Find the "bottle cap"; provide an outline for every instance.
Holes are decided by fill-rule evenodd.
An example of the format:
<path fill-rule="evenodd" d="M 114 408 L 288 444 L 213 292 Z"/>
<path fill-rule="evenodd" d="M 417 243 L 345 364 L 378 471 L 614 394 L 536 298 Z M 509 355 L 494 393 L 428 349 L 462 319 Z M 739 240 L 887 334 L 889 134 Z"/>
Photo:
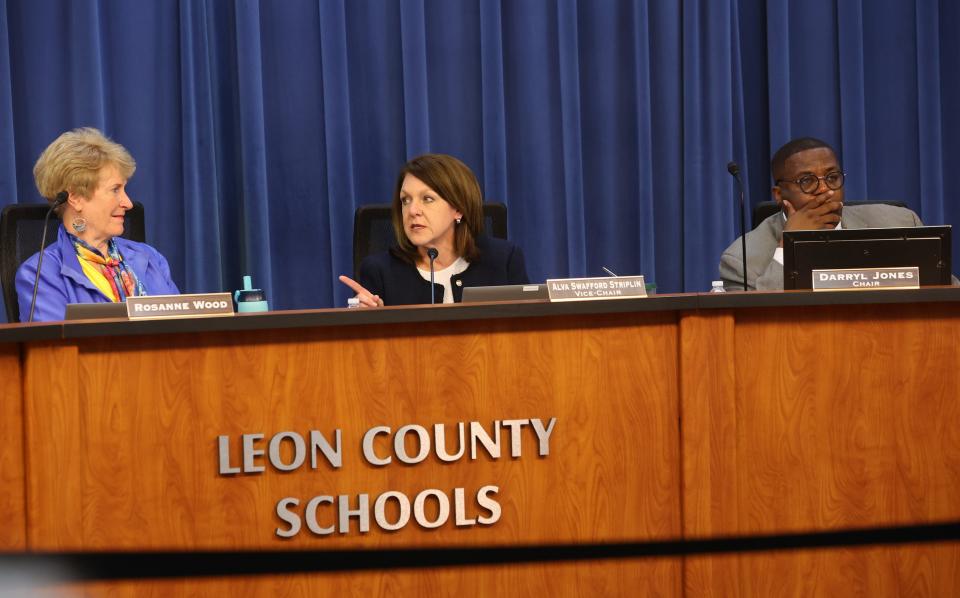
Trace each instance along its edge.
<path fill-rule="evenodd" d="M 262 289 L 253 288 L 251 275 L 243 275 L 243 288 L 235 291 L 234 296 L 238 312 L 264 312 L 269 311 L 269 305 L 265 293 Z"/>

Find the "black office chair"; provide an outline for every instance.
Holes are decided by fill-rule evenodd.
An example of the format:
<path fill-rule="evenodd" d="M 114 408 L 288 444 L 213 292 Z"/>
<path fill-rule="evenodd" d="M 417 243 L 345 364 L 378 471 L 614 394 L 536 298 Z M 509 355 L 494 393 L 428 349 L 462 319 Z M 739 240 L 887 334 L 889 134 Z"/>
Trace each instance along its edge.
<path fill-rule="evenodd" d="M 768 217 L 780 211 L 779 205 L 774 201 L 765 201 L 757 204 L 753 209 L 752 222 L 752 228 L 755 228 Z M 854 206 L 878 203 L 891 205 L 905 208 L 909 207 L 905 203 L 898 201 L 874 200 L 876 201 L 848 201 L 844 202 L 844 206 Z"/>
<path fill-rule="evenodd" d="M 45 203 L 9 204 L 0 213 L 0 278 L 8 323 L 19 322 L 19 308 L 15 286 L 15 278 L 16 272 L 22 262 L 39 251 L 39 246 L 43 232 L 43 224 L 49 205 Z M 126 212 L 123 237 L 134 241 L 145 242 L 145 222 L 143 204 L 133 201 L 133 208 Z M 46 243 L 47 247 L 57 239 L 57 228 L 60 224 L 60 219 L 54 213 L 49 219 Z M 42 267 L 46 268 L 49 262 L 45 261 Z"/>
<path fill-rule="evenodd" d="M 396 240 L 391 221 L 391 204 L 373 204 L 359 207 L 355 213 L 353 250 L 354 276 L 359 277 L 359 265 L 365 257 L 371 254 L 383 251 L 395 244 Z M 507 209 L 505 204 L 497 202 L 484 202 L 483 207 L 485 220 L 484 225 L 484 234 L 503 239 L 507 239 Z"/>

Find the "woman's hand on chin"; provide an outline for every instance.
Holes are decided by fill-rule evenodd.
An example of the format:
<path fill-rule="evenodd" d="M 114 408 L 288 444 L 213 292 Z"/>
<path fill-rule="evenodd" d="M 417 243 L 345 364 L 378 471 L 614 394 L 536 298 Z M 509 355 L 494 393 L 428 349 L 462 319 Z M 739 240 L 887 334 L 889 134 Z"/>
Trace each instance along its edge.
<path fill-rule="evenodd" d="M 383 307 L 384 303 L 379 296 L 371 293 L 361 285 L 352 279 L 344 275 L 340 275 L 339 281 L 351 288 L 356 293 L 361 307 Z"/>

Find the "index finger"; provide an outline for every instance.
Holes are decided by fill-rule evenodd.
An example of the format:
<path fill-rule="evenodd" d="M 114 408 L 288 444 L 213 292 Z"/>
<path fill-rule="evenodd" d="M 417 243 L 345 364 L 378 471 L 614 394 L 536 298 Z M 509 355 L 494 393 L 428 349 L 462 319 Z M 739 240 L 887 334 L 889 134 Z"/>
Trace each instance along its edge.
<path fill-rule="evenodd" d="M 361 285 L 352 279 L 344 275 L 340 275 L 338 278 L 340 282 L 345 284 L 358 294 L 362 294 L 373 295 Z"/>

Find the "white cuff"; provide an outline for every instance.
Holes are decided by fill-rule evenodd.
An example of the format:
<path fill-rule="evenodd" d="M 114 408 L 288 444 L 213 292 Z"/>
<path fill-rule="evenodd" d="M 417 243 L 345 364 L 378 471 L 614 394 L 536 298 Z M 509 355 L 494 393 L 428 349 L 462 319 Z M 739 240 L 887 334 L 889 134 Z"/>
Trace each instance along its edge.
<path fill-rule="evenodd" d="M 778 246 L 775 250 L 773 257 L 774 261 L 775 261 L 782 266 L 784 262 L 783 261 L 783 248 Z"/>

